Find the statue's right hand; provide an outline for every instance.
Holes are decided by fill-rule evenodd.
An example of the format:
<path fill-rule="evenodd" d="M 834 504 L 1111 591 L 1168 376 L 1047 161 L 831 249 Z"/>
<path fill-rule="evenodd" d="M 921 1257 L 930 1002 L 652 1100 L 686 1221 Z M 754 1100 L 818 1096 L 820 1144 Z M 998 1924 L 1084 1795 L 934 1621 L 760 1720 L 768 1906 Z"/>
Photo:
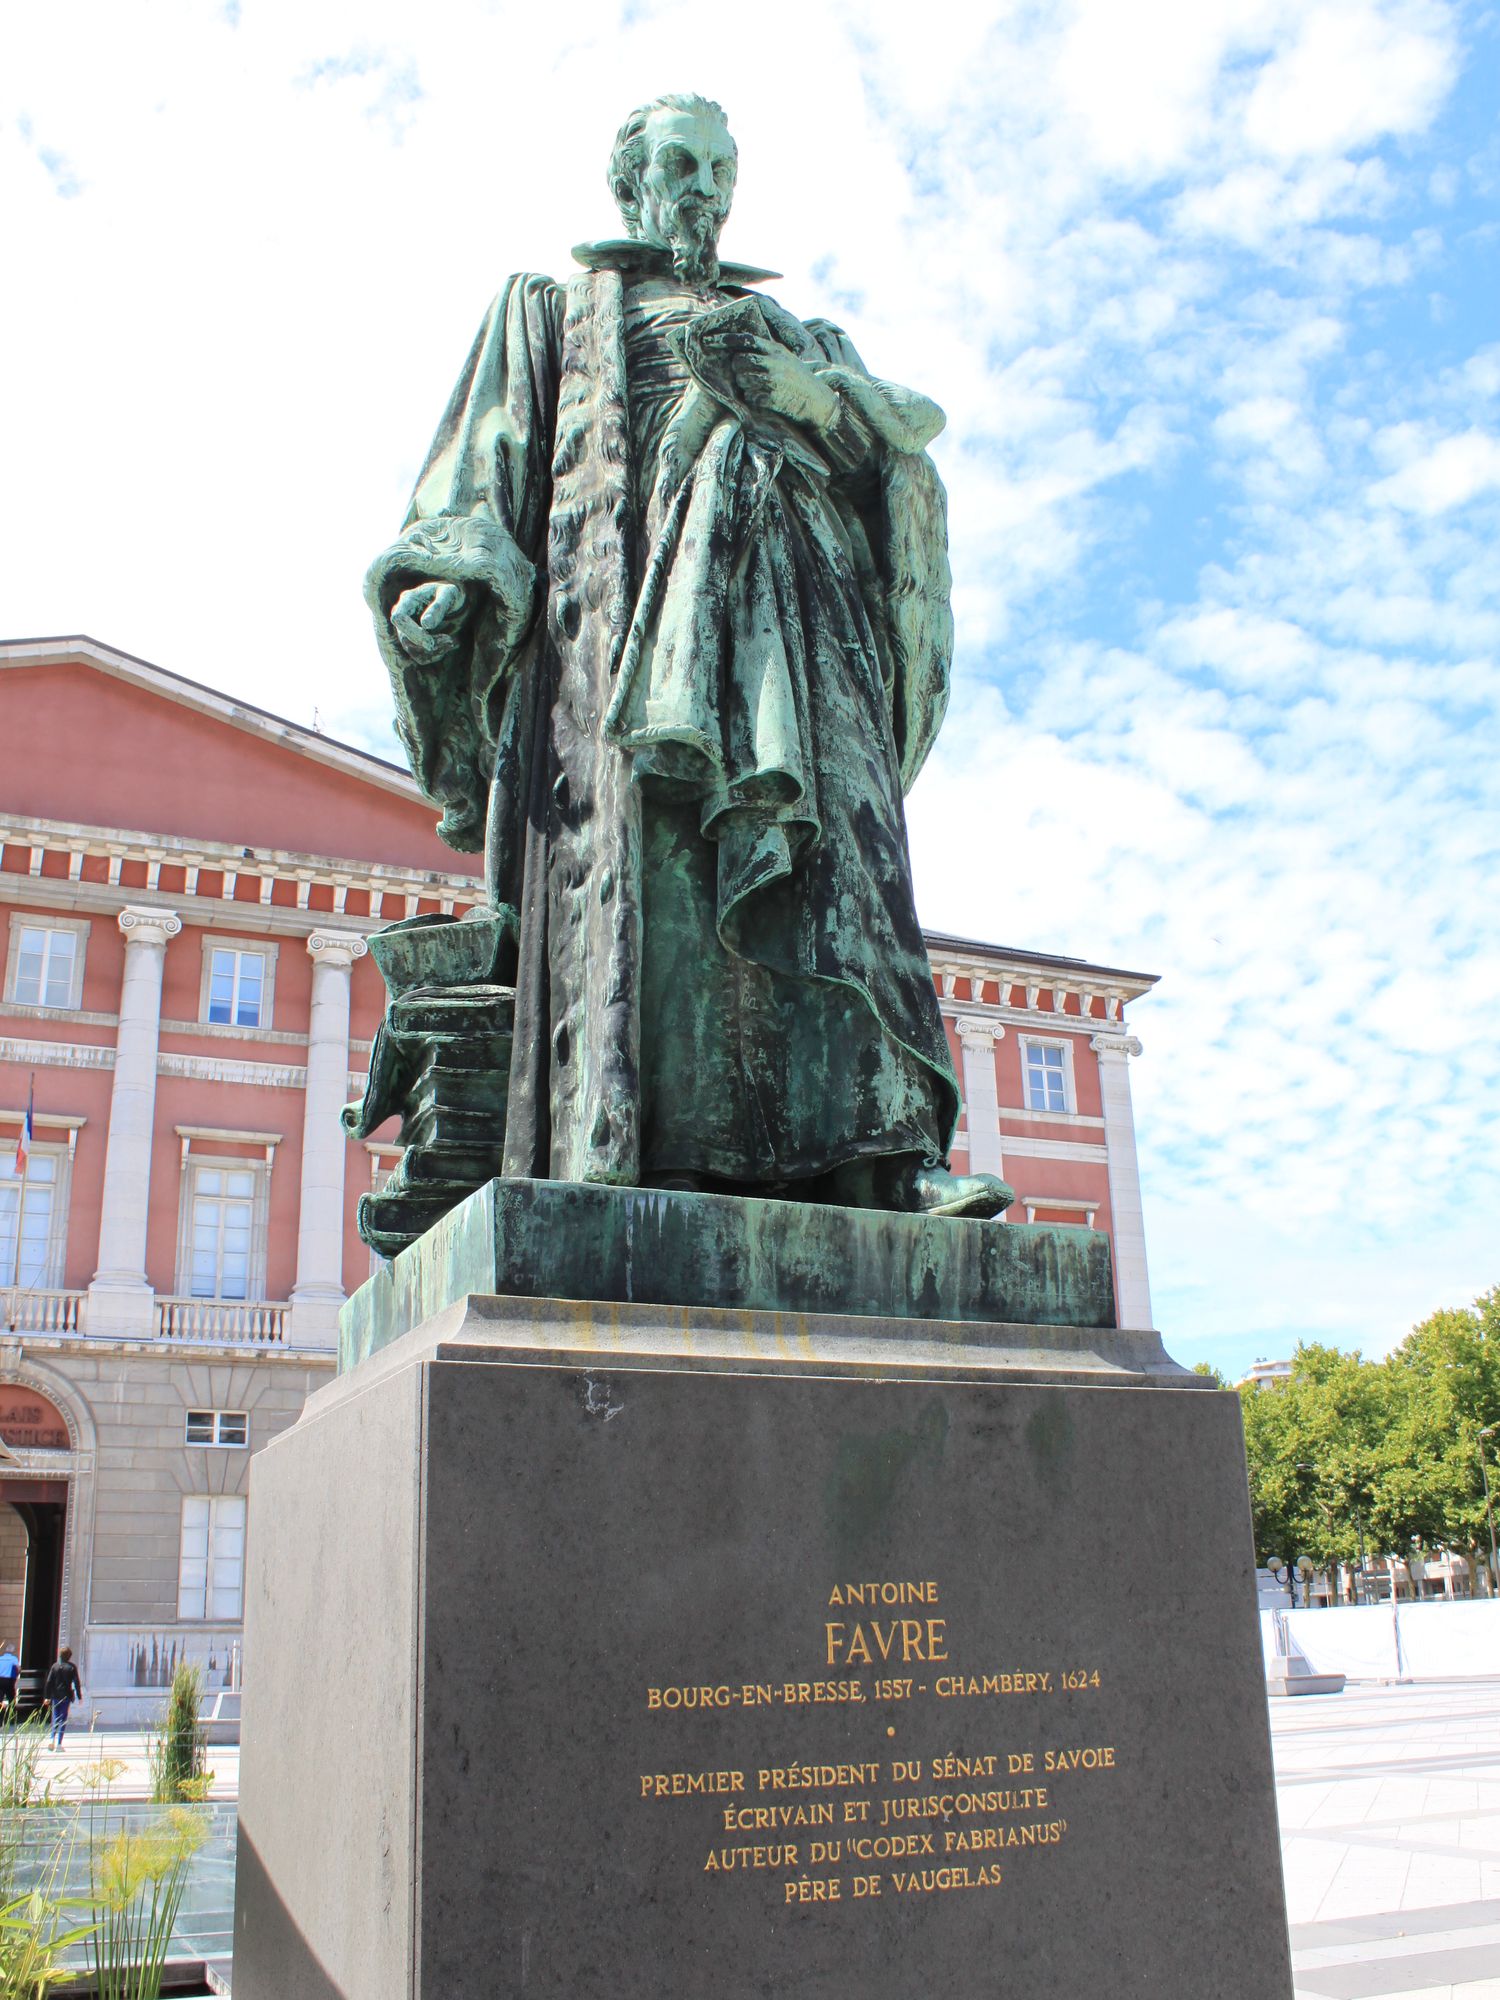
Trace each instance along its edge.
<path fill-rule="evenodd" d="M 406 655 L 418 664 L 432 662 L 452 649 L 469 606 L 469 594 L 466 585 L 449 582 L 425 582 L 408 588 L 398 597 L 390 613 L 391 628 Z"/>

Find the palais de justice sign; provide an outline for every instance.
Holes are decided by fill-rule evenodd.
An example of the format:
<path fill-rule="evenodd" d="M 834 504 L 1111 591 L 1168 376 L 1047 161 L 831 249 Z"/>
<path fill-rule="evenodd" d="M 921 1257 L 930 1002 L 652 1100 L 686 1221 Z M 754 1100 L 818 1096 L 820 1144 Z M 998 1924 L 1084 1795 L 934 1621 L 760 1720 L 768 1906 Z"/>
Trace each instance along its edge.
<path fill-rule="evenodd" d="M 13 1449 L 68 1450 L 71 1442 L 66 1422 L 56 1407 L 47 1399 L 28 1387 L 13 1383 L 0 1383 L 0 1442 Z"/>

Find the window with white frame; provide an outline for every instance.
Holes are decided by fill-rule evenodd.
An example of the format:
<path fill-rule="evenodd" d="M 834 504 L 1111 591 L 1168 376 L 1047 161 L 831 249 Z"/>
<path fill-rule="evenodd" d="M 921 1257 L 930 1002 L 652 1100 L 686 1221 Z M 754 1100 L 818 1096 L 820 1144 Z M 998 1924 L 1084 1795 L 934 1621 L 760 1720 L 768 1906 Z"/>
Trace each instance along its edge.
<path fill-rule="evenodd" d="M 1022 1044 L 1022 1058 L 1027 1108 L 1036 1111 L 1066 1114 L 1071 1108 L 1069 1051 L 1066 1044 L 1025 1039 Z"/>
<path fill-rule="evenodd" d="M 200 1162 L 189 1158 L 185 1170 L 184 1209 L 184 1239 L 179 1259 L 179 1288 L 189 1297 L 210 1299 L 245 1300 L 260 1296 L 264 1287 L 264 1197 L 267 1175 L 256 1163 L 228 1161 Z"/>
<path fill-rule="evenodd" d="M 89 921 L 12 914 L 5 997 L 16 1005 L 76 1010 L 81 1004 L 83 968 L 89 929 Z"/>
<path fill-rule="evenodd" d="M 0 1135 L 0 1272 L 0 1288 L 58 1287 L 62 1282 L 66 1235 L 68 1156 L 63 1149 L 31 1147 L 24 1175 L 17 1172 L 14 1147 L 7 1135 Z"/>
<path fill-rule="evenodd" d="M 245 1028 L 271 1026 L 274 961 L 274 948 L 219 943 L 211 939 L 205 941 L 205 959 L 200 1015 L 207 1023 Z"/>
<path fill-rule="evenodd" d="M 236 1621 L 242 1616 L 246 1502 L 242 1495 L 185 1495 L 182 1501 L 179 1576 L 178 1617 L 182 1620 Z"/>
<path fill-rule="evenodd" d="M 246 1448 L 248 1443 L 248 1413 L 243 1411 L 189 1410 L 186 1414 L 185 1441 L 189 1446 L 209 1447 Z"/>

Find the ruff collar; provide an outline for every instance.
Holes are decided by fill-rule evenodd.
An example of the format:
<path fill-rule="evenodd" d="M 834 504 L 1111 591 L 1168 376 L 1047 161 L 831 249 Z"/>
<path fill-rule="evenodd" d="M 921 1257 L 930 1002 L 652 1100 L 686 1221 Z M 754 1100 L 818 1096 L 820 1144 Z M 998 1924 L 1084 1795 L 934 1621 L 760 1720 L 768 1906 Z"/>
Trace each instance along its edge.
<path fill-rule="evenodd" d="M 673 276 L 672 256 L 668 249 L 639 239 L 625 238 L 582 243 L 574 247 L 571 254 L 577 263 L 589 270 L 610 269 L 667 276 Z M 782 277 L 780 272 L 733 262 L 721 262 L 719 268 L 720 283 L 730 286 L 747 286 Z"/>

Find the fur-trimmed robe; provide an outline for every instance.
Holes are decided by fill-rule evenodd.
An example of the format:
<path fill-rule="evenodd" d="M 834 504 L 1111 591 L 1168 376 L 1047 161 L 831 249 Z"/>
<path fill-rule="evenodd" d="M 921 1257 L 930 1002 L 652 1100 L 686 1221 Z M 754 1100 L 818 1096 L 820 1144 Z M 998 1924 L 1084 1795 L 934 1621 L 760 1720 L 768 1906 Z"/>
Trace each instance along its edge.
<path fill-rule="evenodd" d="M 366 589 L 396 693 L 398 731 L 420 785 L 444 809 L 439 833 L 460 852 L 485 844 L 487 897 L 512 926 L 517 1025 L 506 1134 L 508 1174 L 629 1184 L 687 1171 L 732 1185 L 785 1187 L 853 1158 L 909 1153 L 946 1161 L 959 1101 L 911 891 L 902 797 L 926 757 L 946 705 L 952 633 L 944 496 L 906 392 L 872 378 L 836 327 L 802 324 L 725 273 L 719 304 L 741 299 L 841 392 L 836 433 L 814 439 L 742 408 L 685 336 L 677 342 L 696 399 L 677 475 L 635 461 L 626 326 L 646 260 L 637 245 L 562 284 L 532 274 L 512 279 L 488 314 L 434 441 L 401 536 L 371 567 Z M 438 661 L 414 665 L 395 641 L 389 614 L 402 590 L 428 579 L 466 584 L 471 608 L 459 639 Z M 514 604 L 518 552 L 535 570 L 530 602 Z"/>

